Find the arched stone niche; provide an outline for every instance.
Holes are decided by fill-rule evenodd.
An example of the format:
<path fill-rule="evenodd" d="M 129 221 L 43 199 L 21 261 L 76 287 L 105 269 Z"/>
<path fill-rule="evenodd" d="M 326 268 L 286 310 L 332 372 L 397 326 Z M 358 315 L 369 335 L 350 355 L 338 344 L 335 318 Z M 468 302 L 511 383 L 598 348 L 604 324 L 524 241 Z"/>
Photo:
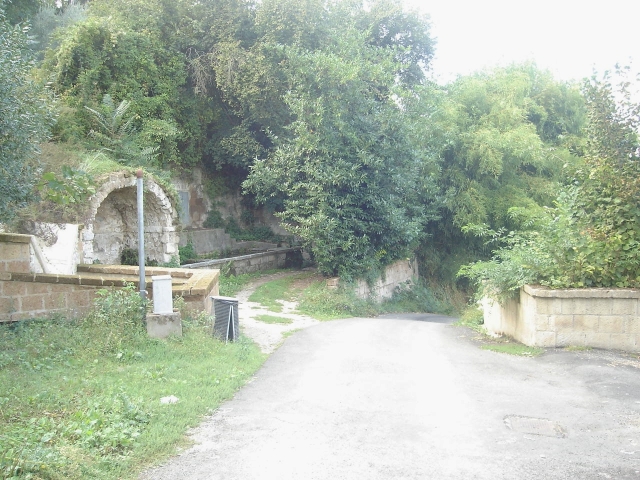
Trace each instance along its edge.
<path fill-rule="evenodd" d="M 124 248 L 138 249 L 137 198 L 136 177 L 128 173 L 111 174 L 108 179 L 90 199 L 89 214 L 82 235 L 83 263 L 120 264 L 120 257 Z M 145 257 L 160 262 L 169 262 L 173 256 L 178 255 L 178 236 L 176 230 L 177 213 L 169 198 L 160 186 L 147 176 L 144 180 L 144 213 Z"/>

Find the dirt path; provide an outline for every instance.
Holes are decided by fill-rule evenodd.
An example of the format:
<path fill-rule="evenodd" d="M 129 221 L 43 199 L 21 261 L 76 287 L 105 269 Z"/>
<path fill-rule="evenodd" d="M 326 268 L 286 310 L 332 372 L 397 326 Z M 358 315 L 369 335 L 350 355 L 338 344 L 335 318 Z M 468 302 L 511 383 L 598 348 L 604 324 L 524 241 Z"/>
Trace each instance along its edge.
<path fill-rule="evenodd" d="M 296 331 L 319 323 L 319 321 L 304 315 L 296 313 L 297 303 L 282 300 L 278 301 L 283 305 L 282 312 L 272 312 L 260 304 L 248 300 L 252 293 L 260 286 L 270 281 L 286 277 L 299 275 L 299 272 L 292 273 L 288 272 L 280 272 L 275 274 L 262 277 L 249 285 L 235 296 L 239 301 L 239 315 L 242 332 L 258 344 L 264 353 L 270 354 L 281 345 L 286 336 Z M 270 324 L 255 319 L 260 315 L 270 315 L 290 319 L 291 324 Z"/>

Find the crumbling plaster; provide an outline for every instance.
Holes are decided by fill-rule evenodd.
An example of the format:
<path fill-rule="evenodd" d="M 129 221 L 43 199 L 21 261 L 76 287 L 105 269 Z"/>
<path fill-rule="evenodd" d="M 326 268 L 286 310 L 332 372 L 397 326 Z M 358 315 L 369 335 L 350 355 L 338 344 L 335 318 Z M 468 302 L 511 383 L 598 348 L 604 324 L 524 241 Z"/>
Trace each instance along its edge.
<path fill-rule="evenodd" d="M 89 211 L 82 234 L 83 258 L 82 263 L 89 264 L 93 263 L 112 264 L 120 264 L 120 255 L 125 247 L 137 249 L 137 196 L 136 177 L 129 172 L 111 174 L 89 201 Z M 178 235 L 176 231 L 177 213 L 173 204 L 161 187 L 153 180 L 147 177 L 144 181 L 144 211 L 145 253 L 148 258 L 161 262 L 169 262 L 173 256 L 178 255 Z"/>

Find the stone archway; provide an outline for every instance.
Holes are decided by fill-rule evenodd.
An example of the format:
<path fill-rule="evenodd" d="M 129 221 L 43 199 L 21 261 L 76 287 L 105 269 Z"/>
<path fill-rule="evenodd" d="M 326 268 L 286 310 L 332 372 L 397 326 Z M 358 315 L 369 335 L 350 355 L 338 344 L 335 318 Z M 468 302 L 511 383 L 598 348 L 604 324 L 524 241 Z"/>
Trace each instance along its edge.
<path fill-rule="evenodd" d="M 83 263 L 119 264 L 121 254 L 124 248 L 138 249 L 137 200 L 136 177 L 132 174 L 122 172 L 110 175 L 106 181 L 90 199 L 89 213 L 82 236 L 83 256 Z M 163 189 L 152 179 L 145 177 L 144 182 L 144 209 L 145 253 L 147 258 L 161 262 L 169 262 L 173 256 L 178 255 L 178 239 L 175 226 L 177 219 L 177 212 Z"/>

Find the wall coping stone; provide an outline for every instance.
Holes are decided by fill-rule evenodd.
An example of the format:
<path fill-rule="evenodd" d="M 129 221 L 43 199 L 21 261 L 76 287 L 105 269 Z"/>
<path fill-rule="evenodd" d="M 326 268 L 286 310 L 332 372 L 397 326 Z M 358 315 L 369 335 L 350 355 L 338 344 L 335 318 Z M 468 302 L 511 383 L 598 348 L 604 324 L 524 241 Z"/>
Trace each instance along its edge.
<path fill-rule="evenodd" d="M 0 233 L 0 243 L 30 243 L 31 239 L 31 235 L 18 234 L 14 233 Z"/>
<path fill-rule="evenodd" d="M 551 298 L 640 298 L 640 289 L 622 288 L 583 288 L 561 289 L 552 289 L 548 287 L 533 285 L 525 285 L 523 288 L 526 293 L 534 297 Z"/>
<path fill-rule="evenodd" d="M 217 265 L 222 265 L 231 262 L 253 259 L 263 257 L 275 254 L 286 253 L 301 250 L 301 247 L 283 247 L 281 248 L 276 248 L 265 251 L 267 252 L 262 252 L 240 256 L 221 259 L 214 259 L 190 264 L 182 265 L 181 268 L 188 269 L 199 269 L 206 267 Z"/>

